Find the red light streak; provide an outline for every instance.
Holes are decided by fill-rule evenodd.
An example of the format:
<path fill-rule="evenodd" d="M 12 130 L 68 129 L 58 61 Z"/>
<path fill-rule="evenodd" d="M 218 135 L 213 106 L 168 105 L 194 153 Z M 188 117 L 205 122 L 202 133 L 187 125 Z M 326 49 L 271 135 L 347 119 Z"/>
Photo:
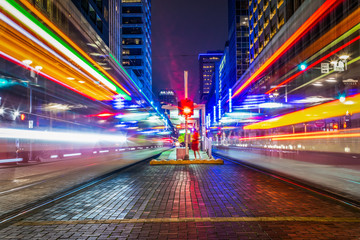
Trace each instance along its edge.
<path fill-rule="evenodd" d="M 279 88 L 281 86 L 289 82 L 297 77 L 306 71 L 312 68 L 323 61 L 351 44 L 360 39 L 360 36 L 358 36 L 335 50 L 329 53 L 323 57 L 316 61 L 310 65 L 305 69 L 295 74 L 273 88 L 266 92 L 265 94 L 268 94 Z"/>
<path fill-rule="evenodd" d="M 273 135 L 254 137 L 242 138 L 238 139 L 241 141 L 256 140 L 267 139 L 271 139 L 272 141 L 291 140 L 299 140 L 314 139 L 318 139 L 339 138 L 345 138 L 360 137 L 360 133 L 347 133 L 345 132 L 354 131 L 360 131 L 360 127 L 355 129 L 346 129 L 338 131 L 339 130 L 331 131 L 332 132 L 325 131 L 321 131 L 305 133 L 287 134 L 277 135 Z"/>
<path fill-rule="evenodd" d="M 296 137 L 297 136 L 291 137 L 287 137 L 273 138 L 272 140 L 276 141 L 283 140 L 299 140 L 316 139 L 320 139 L 337 138 L 347 138 L 360 137 L 360 133 L 351 133 L 347 134 L 341 134 L 323 135 L 306 136 L 302 136 Z"/>
<path fill-rule="evenodd" d="M 262 73 L 267 69 L 278 59 L 291 47 L 305 34 L 309 31 L 313 25 L 314 25 L 324 17 L 325 17 L 328 12 L 342 2 L 342 0 L 328 0 L 323 4 L 316 10 L 314 14 L 310 16 L 300 28 L 280 47 L 253 75 L 251 75 L 249 79 L 236 90 L 232 97 L 233 99 L 237 95 L 243 90 L 251 83 Z"/>
<path fill-rule="evenodd" d="M 100 113 L 102 114 L 98 114 L 94 116 L 103 117 L 108 117 L 116 115 L 113 113 Z"/>
<path fill-rule="evenodd" d="M 251 140 L 265 139 L 269 139 L 285 137 L 303 136 L 310 135 L 319 135 L 330 134 L 334 134 L 338 132 L 332 132 L 316 131 L 318 132 L 303 133 L 291 134 L 273 135 L 262 136 L 256 137 L 241 138 L 238 140 L 242 141 Z"/>

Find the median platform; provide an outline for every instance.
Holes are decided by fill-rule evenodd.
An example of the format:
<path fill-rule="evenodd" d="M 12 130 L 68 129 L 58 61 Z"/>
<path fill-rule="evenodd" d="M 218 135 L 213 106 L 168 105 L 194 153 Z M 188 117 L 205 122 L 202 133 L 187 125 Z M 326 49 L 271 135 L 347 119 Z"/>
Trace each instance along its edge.
<path fill-rule="evenodd" d="M 207 153 L 204 151 L 200 151 L 200 160 L 199 158 L 195 160 L 194 152 L 191 150 L 189 150 L 189 160 L 177 159 L 176 148 L 163 152 L 157 159 L 154 159 L 150 161 L 150 165 L 171 165 L 202 164 L 223 164 L 223 160 L 221 159 L 215 159 L 211 157 L 209 157 Z"/>

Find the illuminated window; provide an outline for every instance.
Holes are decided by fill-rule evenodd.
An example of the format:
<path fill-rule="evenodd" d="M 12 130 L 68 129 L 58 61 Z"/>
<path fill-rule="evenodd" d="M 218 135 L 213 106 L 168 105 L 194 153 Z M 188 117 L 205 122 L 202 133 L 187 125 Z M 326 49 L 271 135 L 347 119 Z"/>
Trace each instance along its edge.
<path fill-rule="evenodd" d="M 122 3 L 141 3 L 141 0 L 122 0 Z"/>

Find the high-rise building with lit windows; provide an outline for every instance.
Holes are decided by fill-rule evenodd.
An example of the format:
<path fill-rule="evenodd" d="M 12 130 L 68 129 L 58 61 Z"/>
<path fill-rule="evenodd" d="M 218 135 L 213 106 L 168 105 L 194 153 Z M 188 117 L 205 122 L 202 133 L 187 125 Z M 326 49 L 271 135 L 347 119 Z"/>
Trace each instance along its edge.
<path fill-rule="evenodd" d="M 152 53 L 151 46 L 151 0 L 121 0 L 121 22 L 122 26 L 121 31 L 121 48 L 122 54 L 121 61 L 126 70 L 132 70 L 141 82 L 142 86 L 140 86 L 151 90 L 152 82 L 152 62 L 151 57 Z"/>
<path fill-rule="evenodd" d="M 211 88 L 213 76 L 213 74 L 215 70 L 215 62 L 219 61 L 224 53 L 221 51 L 209 51 L 206 53 L 202 53 L 198 55 L 199 66 L 200 80 L 200 102 L 206 102 L 209 93 Z"/>
<path fill-rule="evenodd" d="M 177 99 L 176 92 L 172 89 L 163 89 L 159 91 L 158 98 L 159 100 L 161 105 L 177 105 Z"/>
<path fill-rule="evenodd" d="M 229 69 L 229 82 L 231 87 L 237 81 L 246 70 L 249 65 L 249 17 L 248 15 L 249 1 L 239 0 L 228 0 L 228 29 L 229 53 L 228 59 Z"/>
<path fill-rule="evenodd" d="M 269 42 L 281 28 L 290 18 L 294 13 L 301 5 L 305 0 L 250 0 L 249 3 L 249 19 L 250 47 L 250 63 L 252 63 L 258 56 Z"/>

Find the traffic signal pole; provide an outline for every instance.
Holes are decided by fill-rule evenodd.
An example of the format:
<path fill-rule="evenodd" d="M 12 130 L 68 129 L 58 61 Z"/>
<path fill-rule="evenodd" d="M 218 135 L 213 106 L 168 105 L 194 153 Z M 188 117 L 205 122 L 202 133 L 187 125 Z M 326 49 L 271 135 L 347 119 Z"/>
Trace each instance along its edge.
<path fill-rule="evenodd" d="M 187 133 L 188 129 L 188 115 L 185 115 L 185 153 L 184 160 L 189 160 L 189 154 L 188 141 L 188 137 Z M 189 98 L 188 97 L 188 71 L 184 71 L 184 83 L 185 99 Z"/>

